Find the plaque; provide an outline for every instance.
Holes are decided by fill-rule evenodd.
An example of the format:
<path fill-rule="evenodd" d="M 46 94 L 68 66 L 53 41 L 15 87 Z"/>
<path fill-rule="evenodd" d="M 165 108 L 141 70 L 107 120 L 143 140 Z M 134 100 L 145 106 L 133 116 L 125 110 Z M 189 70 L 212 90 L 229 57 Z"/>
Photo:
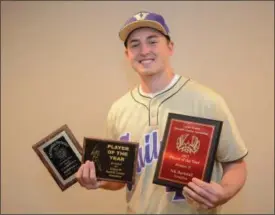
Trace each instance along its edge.
<path fill-rule="evenodd" d="M 88 160 L 93 161 L 95 165 L 97 179 L 107 181 L 112 181 L 116 182 L 134 184 L 135 180 L 135 176 L 137 165 L 137 158 L 138 148 L 139 144 L 134 142 L 115 141 L 113 140 L 93 138 L 84 137 L 84 141 L 83 146 L 84 150 L 83 161 L 84 164 Z"/>
<path fill-rule="evenodd" d="M 82 149 L 69 127 L 65 124 L 48 135 L 32 146 L 33 149 L 36 153 L 53 178 L 62 191 L 66 190 L 68 188 L 77 182 L 75 175 L 81 165 Z"/>
<path fill-rule="evenodd" d="M 154 176 L 153 183 L 156 184 L 166 186 L 177 189 L 181 189 L 185 186 L 195 177 L 206 182 L 210 182 L 214 163 L 222 126 L 222 121 L 198 117 L 177 114 L 175 113 L 169 113 L 168 116 L 161 147 Z"/>

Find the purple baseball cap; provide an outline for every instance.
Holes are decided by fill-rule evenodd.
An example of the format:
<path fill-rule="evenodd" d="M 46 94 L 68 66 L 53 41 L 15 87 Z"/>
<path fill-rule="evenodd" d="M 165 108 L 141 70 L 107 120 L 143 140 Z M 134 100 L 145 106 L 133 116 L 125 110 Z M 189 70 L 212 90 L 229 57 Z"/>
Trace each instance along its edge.
<path fill-rule="evenodd" d="M 149 27 L 157 30 L 169 37 L 170 37 L 169 33 L 170 33 L 169 29 L 163 17 L 159 14 L 150 12 L 142 11 L 136 14 L 126 21 L 126 22 L 119 32 L 119 38 L 124 42 L 126 41 L 130 33 L 136 29 L 143 27 Z"/>

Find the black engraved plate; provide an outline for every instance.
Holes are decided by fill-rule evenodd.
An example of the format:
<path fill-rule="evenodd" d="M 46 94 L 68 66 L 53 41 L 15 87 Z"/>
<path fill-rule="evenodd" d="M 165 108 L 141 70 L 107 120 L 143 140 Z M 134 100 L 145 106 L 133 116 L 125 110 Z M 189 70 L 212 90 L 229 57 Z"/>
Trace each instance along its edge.
<path fill-rule="evenodd" d="M 72 149 L 65 138 L 63 136 L 58 139 L 43 149 L 44 151 L 55 167 L 64 180 L 75 174 L 80 167 L 81 166 L 81 162 Z"/>
<path fill-rule="evenodd" d="M 113 181 L 125 183 L 135 183 L 135 177 L 136 167 L 138 148 L 139 144 L 138 143 L 118 141 L 85 137 L 83 147 L 84 148 L 83 163 L 87 160 L 93 161 L 95 165 L 97 179 L 109 181 Z"/>

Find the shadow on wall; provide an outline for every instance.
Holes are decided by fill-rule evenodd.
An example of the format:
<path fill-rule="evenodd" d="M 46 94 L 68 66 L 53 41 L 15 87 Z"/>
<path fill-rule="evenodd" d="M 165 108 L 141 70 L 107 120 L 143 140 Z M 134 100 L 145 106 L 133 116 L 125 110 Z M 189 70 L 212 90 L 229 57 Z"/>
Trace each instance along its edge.
<path fill-rule="evenodd" d="M 120 63 L 121 72 L 125 75 L 125 79 L 127 80 L 128 86 L 127 85 L 128 90 L 132 89 L 134 87 L 138 84 L 139 84 L 139 78 L 136 72 L 131 66 L 129 62 L 127 60 L 125 56 L 124 55 Z"/>

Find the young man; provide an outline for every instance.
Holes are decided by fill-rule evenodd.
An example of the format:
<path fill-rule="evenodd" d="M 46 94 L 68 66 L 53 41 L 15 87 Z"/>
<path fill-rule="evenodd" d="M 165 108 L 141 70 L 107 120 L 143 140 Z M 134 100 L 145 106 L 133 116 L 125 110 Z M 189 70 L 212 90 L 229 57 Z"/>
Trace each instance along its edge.
<path fill-rule="evenodd" d="M 225 102 L 221 96 L 204 86 L 190 79 L 174 73 L 169 60 L 173 53 L 174 45 L 169 35 L 169 30 L 162 16 L 158 14 L 149 12 L 140 12 L 128 20 L 118 34 L 125 45 L 125 55 L 140 78 L 140 85 L 123 96 L 112 105 L 108 115 L 108 138 L 127 141 L 139 142 L 140 146 L 135 186 L 126 185 L 126 192 L 128 207 L 128 213 L 192 214 L 199 213 L 218 213 L 220 206 L 235 196 L 242 188 L 246 179 L 246 165 L 243 158 L 247 155 L 248 151 L 240 136 L 232 116 Z M 223 121 L 223 125 L 210 184 L 195 178 L 180 192 L 164 186 L 157 185 L 152 183 L 160 147 L 166 123 L 167 117 L 170 112 L 213 119 Z M 117 190 L 123 188 L 125 184 L 102 181 L 97 181 L 93 162 L 87 162 L 80 167 L 76 176 L 80 184 L 87 189 L 100 189 Z"/>

